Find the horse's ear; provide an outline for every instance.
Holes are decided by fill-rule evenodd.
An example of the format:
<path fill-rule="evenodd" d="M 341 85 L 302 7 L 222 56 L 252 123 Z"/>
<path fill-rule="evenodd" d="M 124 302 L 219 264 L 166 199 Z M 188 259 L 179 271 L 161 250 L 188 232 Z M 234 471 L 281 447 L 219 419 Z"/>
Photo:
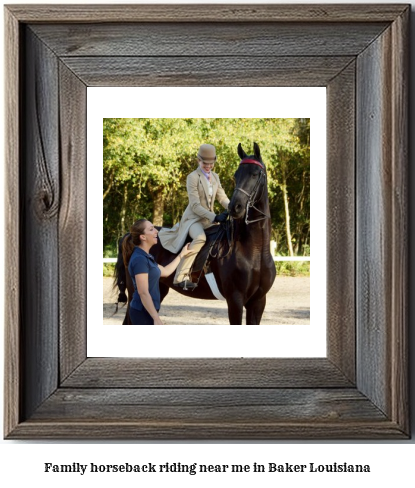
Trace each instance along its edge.
<path fill-rule="evenodd" d="M 254 154 L 256 158 L 260 160 L 261 158 L 259 145 L 255 142 L 254 143 Z"/>
<path fill-rule="evenodd" d="M 243 149 L 241 143 L 239 143 L 238 146 L 238 154 L 241 160 L 247 157 L 247 155 Z"/>

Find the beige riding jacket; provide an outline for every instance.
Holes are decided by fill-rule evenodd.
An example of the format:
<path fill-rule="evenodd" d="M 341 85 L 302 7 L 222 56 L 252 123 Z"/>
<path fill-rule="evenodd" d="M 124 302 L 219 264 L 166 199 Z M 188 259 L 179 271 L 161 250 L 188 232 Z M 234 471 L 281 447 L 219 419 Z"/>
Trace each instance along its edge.
<path fill-rule="evenodd" d="M 211 226 L 215 217 L 214 208 L 215 199 L 227 210 L 229 201 L 220 183 L 218 175 L 213 171 L 211 180 L 212 186 L 212 196 L 209 195 L 209 184 L 200 167 L 199 167 L 187 176 L 187 190 L 189 203 L 182 217 L 181 221 L 170 229 L 162 228 L 158 234 L 163 247 L 174 253 L 179 253 L 183 247 L 191 225 L 196 222 L 200 222 L 204 228 Z"/>

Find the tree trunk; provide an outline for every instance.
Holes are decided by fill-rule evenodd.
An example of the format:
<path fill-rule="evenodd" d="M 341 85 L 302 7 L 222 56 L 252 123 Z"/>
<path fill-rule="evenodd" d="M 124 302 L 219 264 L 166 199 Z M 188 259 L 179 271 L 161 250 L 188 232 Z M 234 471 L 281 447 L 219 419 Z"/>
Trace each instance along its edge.
<path fill-rule="evenodd" d="M 126 230 L 126 226 L 125 222 L 127 205 L 128 195 L 128 188 L 127 184 L 125 184 L 124 189 L 122 204 L 121 213 L 121 235 L 123 235 L 127 232 Z"/>
<path fill-rule="evenodd" d="M 159 190 L 153 194 L 153 200 L 154 204 L 153 211 L 153 224 L 156 226 L 161 226 L 163 225 L 164 203 L 164 199 L 162 190 Z"/>
<path fill-rule="evenodd" d="M 104 201 L 106 197 L 109 193 L 113 185 L 114 175 L 114 171 L 112 171 L 110 176 L 109 183 L 107 189 L 104 193 L 103 195 L 103 199 Z"/>
<path fill-rule="evenodd" d="M 290 225 L 289 201 L 288 197 L 287 185 L 285 169 L 284 165 L 282 165 L 282 183 L 281 187 L 283 194 L 285 214 L 286 233 L 287 241 L 287 245 L 289 252 L 289 256 L 294 256 L 293 248 L 292 243 L 292 239 Z"/>

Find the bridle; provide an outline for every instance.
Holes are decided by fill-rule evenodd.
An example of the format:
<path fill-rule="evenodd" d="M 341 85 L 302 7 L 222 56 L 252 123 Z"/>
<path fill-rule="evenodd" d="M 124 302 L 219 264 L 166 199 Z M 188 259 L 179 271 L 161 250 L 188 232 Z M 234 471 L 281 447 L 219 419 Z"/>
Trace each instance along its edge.
<path fill-rule="evenodd" d="M 234 189 L 240 191 L 249 197 L 246 205 L 245 222 L 247 225 L 251 223 L 257 222 L 271 217 L 266 214 L 255 206 L 255 205 L 262 197 L 265 191 L 266 179 L 265 167 L 262 163 L 256 160 L 248 158 L 245 158 L 240 161 L 240 164 L 254 164 L 260 167 L 261 169 L 259 176 L 251 193 L 250 194 L 242 188 L 238 187 Z M 264 216 L 254 220 L 248 220 L 248 212 L 251 207 L 258 212 Z M 262 193 L 258 199 L 257 196 L 262 182 L 263 182 L 262 189 Z"/>

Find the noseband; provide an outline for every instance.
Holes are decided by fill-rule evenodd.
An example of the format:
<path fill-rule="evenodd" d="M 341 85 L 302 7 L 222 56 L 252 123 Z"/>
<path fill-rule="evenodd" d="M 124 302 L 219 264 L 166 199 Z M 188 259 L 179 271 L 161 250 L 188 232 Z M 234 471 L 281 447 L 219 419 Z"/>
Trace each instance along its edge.
<path fill-rule="evenodd" d="M 245 222 L 248 226 L 248 224 L 263 220 L 271 217 L 262 211 L 254 206 L 261 199 L 263 195 L 265 190 L 266 178 L 265 168 L 263 164 L 255 159 L 245 158 L 241 160 L 240 164 L 254 164 L 261 167 L 261 171 L 254 187 L 250 194 L 242 188 L 237 187 L 234 191 L 240 191 L 249 197 L 246 205 Z M 248 212 L 251 207 L 264 216 L 254 220 L 248 220 Z M 263 182 L 262 189 L 262 193 L 258 199 L 257 196 L 260 186 L 262 181 Z"/>

